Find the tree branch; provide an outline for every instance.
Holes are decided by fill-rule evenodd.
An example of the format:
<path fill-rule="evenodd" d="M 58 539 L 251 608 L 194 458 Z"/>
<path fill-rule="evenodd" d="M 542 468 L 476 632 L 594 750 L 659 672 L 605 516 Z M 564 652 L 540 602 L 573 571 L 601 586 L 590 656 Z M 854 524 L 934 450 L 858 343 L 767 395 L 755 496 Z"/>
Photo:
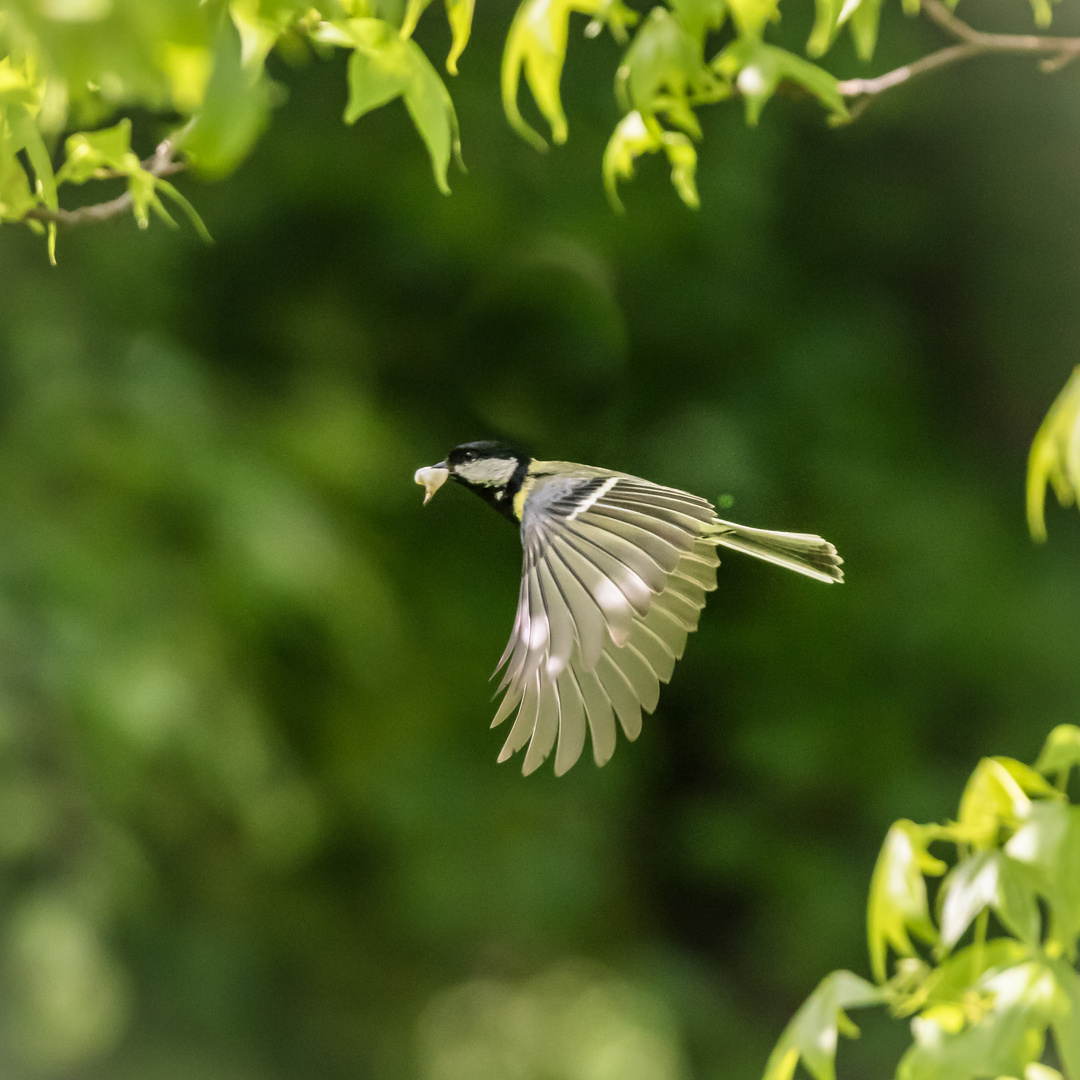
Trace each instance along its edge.
<path fill-rule="evenodd" d="M 66 226 L 77 226 L 101 222 L 130 210 L 133 204 L 133 198 L 130 192 L 126 192 L 115 199 L 70 210 L 61 209 L 54 211 L 42 206 L 37 207 L 27 213 L 24 217 L 46 223 L 54 223 Z M 153 156 L 142 162 L 142 167 L 156 177 L 165 177 L 186 170 L 186 163 L 173 160 L 175 149 L 171 138 L 167 138 L 158 145 Z"/>
<path fill-rule="evenodd" d="M 856 116 L 867 106 L 872 98 L 915 77 L 941 67 L 987 53 L 1030 54 L 1050 54 L 1040 65 L 1041 70 L 1048 72 L 1057 71 L 1080 56 L 1080 38 L 990 33 L 977 30 L 956 17 L 940 0 L 921 0 L 921 10 L 930 20 L 956 38 L 958 43 L 940 49 L 883 75 L 866 79 L 859 78 L 840 81 L 837 87 L 842 96 L 855 99 L 853 112 Z"/>

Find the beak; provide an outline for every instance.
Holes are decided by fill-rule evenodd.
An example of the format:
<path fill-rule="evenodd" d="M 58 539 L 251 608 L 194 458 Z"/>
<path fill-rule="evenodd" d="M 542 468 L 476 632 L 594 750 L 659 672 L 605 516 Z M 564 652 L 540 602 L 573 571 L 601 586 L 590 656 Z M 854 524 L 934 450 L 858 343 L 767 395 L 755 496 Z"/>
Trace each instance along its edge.
<path fill-rule="evenodd" d="M 450 475 L 444 461 L 443 462 L 435 465 L 418 469 L 414 476 L 415 482 L 425 488 L 424 506 L 425 506 L 439 488 L 443 485 Z"/>

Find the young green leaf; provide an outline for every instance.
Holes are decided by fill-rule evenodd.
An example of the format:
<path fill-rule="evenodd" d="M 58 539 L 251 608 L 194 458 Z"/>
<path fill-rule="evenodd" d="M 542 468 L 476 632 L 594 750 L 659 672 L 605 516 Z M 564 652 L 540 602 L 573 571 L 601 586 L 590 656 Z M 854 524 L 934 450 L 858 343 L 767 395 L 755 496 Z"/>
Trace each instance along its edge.
<path fill-rule="evenodd" d="M 1044 514 L 1046 484 L 1051 483 L 1060 506 L 1067 507 L 1076 502 L 1080 493 L 1080 367 L 1077 367 L 1052 405 L 1036 435 L 1029 454 L 1027 477 L 1027 515 L 1030 534 L 1035 542 L 1044 542 L 1047 537 Z"/>
<path fill-rule="evenodd" d="M 839 1032 L 849 1037 L 858 1037 L 858 1030 L 845 1013 L 846 1009 L 884 1003 L 885 991 L 848 971 L 838 970 L 825 977 L 791 1020 L 769 1058 L 763 1080 L 791 1080 L 800 1059 L 816 1080 L 835 1080 L 835 1058 Z"/>
<path fill-rule="evenodd" d="M 546 141 L 522 117 L 516 100 L 522 72 L 540 112 L 548 122 L 555 144 L 566 142 L 568 130 L 561 102 L 559 88 L 568 40 L 570 13 L 577 12 L 592 15 L 598 23 L 607 23 L 618 40 L 625 39 L 626 27 L 634 24 L 639 16 L 619 0 L 524 0 L 516 13 L 507 37 L 502 63 L 501 84 L 504 111 L 512 127 L 539 150 L 546 150 Z"/>
<path fill-rule="evenodd" d="M 972 1080 L 997 1077 L 1023 1077 L 1028 1066 L 1041 1059 L 1048 1025 L 1064 1013 L 1063 995 L 1053 970 L 1042 962 L 1030 961 L 1002 969 L 989 969 L 969 991 L 966 1008 L 933 1006 L 912 1020 L 914 1043 L 903 1056 L 896 1072 L 896 1080 Z"/>
<path fill-rule="evenodd" d="M 1007 842 L 1004 851 L 1013 861 L 1026 867 L 1039 892 L 1045 897 L 1051 914 L 1051 930 L 1046 946 L 1048 951 L 1075 956 L 1077 936 L 1080 932 L 1080 807 L 1065 805 L 1061 802 L 1041 801 L 1033 805 L 1028 819 Z"/>
<path fill-rule="evenodd" d="M 994 844 L 1002 827 L 1014 828 L 1027 817 L 1032 802 L 1023 788 L 1030 785 L 1031 777 L 1037 777 L 1043 788 L 1032 793 L 1043 794 L 1049 787 L 1038 774 L 1017 762 L 1007 765 L 1004 759 L 987 758 L 980 761 L 965 787 L 960 803 L 957 824 L 950 829 L 957 840 L 985 850 Z M 1022 773 L 1012 766 L 1027 770 Z"/>
<path fill-rule="evenodd" d="M 451 47 L 446 60 L 446 67 L 449 73 L 454 75 L 458 74 L 458 62 L 470 38 L 475 0 L 445 0 L 446 13 L 451 32 Z"/>
<path fill-rule="evenodd" d="M 240 36 L 232 22 L 224 22 L 219 33 L 214 65 L 201 106 L 179 140 L 181 147 L 195 166 L 206 175 L 220 177 L 228 174 L 240 164 L 268 123 L 273 86 L 262 71 L 253 72 L 244 67 Z"/>
<path fill-rule="evenodd" d="M 779 21 L 779 0 L 728 0 L 732 18 L 738 29 L 740 37 L 759 41 L 767 23 Z"/>
<path fill-rule="evenodd" d="M 916 956 L 908 931 L 931 943 L 937 941 L 937 932 L 930 917 L 924 874 L 936 876 L 945 872 L 947 864 L 929 854 L 927 847 L 929 840 L 925 829 L 905 819 L 896 823 L 890 828 L 877 860 L 871 881 L 867 918 L 868 940 L 872 971 L 879 982 L 885 980 L 887 950 L 890 945 L 901 956 Z"/>
<path fill-rule="evenodd" d="M 1080 728 L 1074 725 L 1064 724 L 1054 728 L 1048 737 L 1035 764 L 1035 768 L 1041 773 L 1058 777 L 1064 775 L 1066 781 L 1072 768 L 1080 765 Z"/>
<path fill-rule="evenodd" d="M 867 61 L 871 59 L 876 47 L 881 14 L 882 0 L 862 0 L 853 7 L 848 23 L 857 54 L 860 60 Z M 851 5 L 851 0 L 844 7 L 845 13 Z"/>
<path fill-rule="evenodd" d="M 700 61 L 700 48 L 703 44 L 705 35 L 709 32 L 718 30 L 723 26 L 727 12 L 727 0 L 670 0 L 670 7 L 678 21 L 699 45 L 699 63 Z"/>
<path fill-rule="evenodd" d="M 807 54 L 813 57 L 819 57 L 825 54 L 834 41 L 840 25 L 839 21 L 841 12 L 845 6 L 844 0 L 815 0 L 815 19 L 806 47 Z"/>
<path fill-rule="evenodd" d="M 1069 964 L 1061 960 L 1055 960 L 1051 965 L 1057 980 L 1060 996 L 1060 1010 L 1054 1017 L 1052 1024 L 1055 1045 L 1060 1059 L 1070 1080 L 1080 1077 L 1080 974 Z"/>
<path fill-rule="evenodd" d="M 947 951 L 957 943 L 977 915 L 985 908 L 993 908 L 1005 926 L 1023 942 L 1033 945 L 1039 941 L 1040 919 L 1033 881 L 1022 865 L 996 849 L 977 852 L 958 863 L 942 884 L 940 922 L 942 947 Z"/>
<path fill-rule="evenodd" d="M 436 183 L 444 194 L 450 193 L 447 177 L 450 159 L 452 154 L 460 161 L 460 141 L 456 114 L 449 94 L 441 78 L 422 50 L 414 42 L 408 41 L 412 62 L 410 77 L 404 93 L 406 107 L 428 150 Z"/>
<path fill-rule="evenodd" d="M 828 72 L 786 50 L 744 37 L 727 46 L 711 63 L 712 69 L 723 78 L 734 82 L 745 98 L 747 123 L 753 125 L 757 123 L 764 105 L 774 94 L 781 81 L 787 80 L 801 86 L 812 94 L 830 110 L 832 119 L 839 122 L 849 118 L 848 110 L 838 87 L 838 80 Z"/>
<path fill-rule="evenodd" d="M 635 159 L 645 153 L 653 153 L 663 150 L 671 166 L 672 183 L 683 202 L 691 208 L 696 208 L 699 204 L 695 181 L 696 152 L 690 140 L 680 132 L 667 131 L 653 118 L 646 119 L 640 112 L 635 111 L 626 115 L 616 128 L 605 150 L 603 161 L 603 178 L 609 199 L 616 211 L 623 212 L 624 208 L 617 191 L 618 180 L 633 177 Z"/>

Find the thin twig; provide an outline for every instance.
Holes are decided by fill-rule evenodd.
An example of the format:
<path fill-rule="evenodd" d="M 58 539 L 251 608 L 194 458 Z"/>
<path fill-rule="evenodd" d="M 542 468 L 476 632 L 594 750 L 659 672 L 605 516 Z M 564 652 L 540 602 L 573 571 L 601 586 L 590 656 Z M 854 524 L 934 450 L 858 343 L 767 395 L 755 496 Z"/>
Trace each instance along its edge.
<path fill-rule="evenodd" d="M 987 53 L 1032 54 L 1052 54 L 1039 66 L 1044 72 L 1057 71 L 1080 56 L 1080 38 L 990 33 L 977 30 L 956 17 L 940 0 L 921 0 L 921 9 L 931 21 L 958 39 L 958 44 L 950 45 L 877 77 L 865 79 L 858 78 L 841 81 L 837 87 L 843 97 L 859 99 L 855 104 L 860 113 L 872 97 L 937 68 Z"/>
<path fill-rule="evenodd" d="M 131 210 L 134 198 L 130 192 L 126 192 L 111 200 L 70 210 L 59 209 L 55 211 L 39 205 L 24 216 L 44 223 L 54 222 L 65 226 L 77 226 L 101 222 Z M 142 167 L 156 177 L 161 178 L 186 170 L 186 163 L 173 160 L 174 146 L 170 137 L 158 144 L 153 156 L 142 162 Z"/>

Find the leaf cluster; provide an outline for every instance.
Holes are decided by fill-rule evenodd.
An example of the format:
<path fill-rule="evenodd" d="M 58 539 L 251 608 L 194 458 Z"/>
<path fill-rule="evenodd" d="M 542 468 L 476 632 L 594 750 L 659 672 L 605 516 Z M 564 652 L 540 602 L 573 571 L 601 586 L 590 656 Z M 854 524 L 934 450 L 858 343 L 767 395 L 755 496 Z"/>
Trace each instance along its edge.
<path fill-rule="evenodd" d="M 1080 809 L 1066 795 L 1071 770 L 1080 765 L 1080 727 L 1062 724 L 1051 733 L 1033 769 L 1008 757 L 981 760 L 963 791 L 956 820 L 927 826 L 900 820 L 888 832 L 873 872 L 866 919 L 873 983 L 845 970 L 827 975 L 793 1018 L 770 1057 L 764 1080 L 790 1080 L 800 1060 L 816 1080 L 834 1080 L 838 1034 L 859 1035 L 845 1009 L 885 1004 L 895 1018 L 911 1018 L 912 1043 L 896 1069 L 896 1080 L 974 1080 L 979 1077 L 1009 1077 L 1040 1080 L 1080 1077 L 1080 974 L 1076 967 L 1080 922 Z M 1041 1063 L 1051 1033 L 1061 1071 Z M 936 901 L 931 908 L 928 883 L 937 882 Z M 930 851 L 932 844 L 945 849 L 946 859 Z"/>
<path fill-rule="evenodd" d="M 113 146 L 128 129 L 116 126 L 97 132 L 99 125 L 135 108 L 155 116 L 169 147 L 208 177 L 224 177 L 245 157 L 261 134 L 283 92 L 265 70 L 274 49 L 289 63 L 348 49 L 348 102 L 343 116 L 347 124 L 400 97 L 429 153 L 436 185 L 447 193 L 450 158 L 461 159 L 457 116 L 445 82 L 412 35 L 431 0 L 325 0 L 315 7 L 301 0 L 211 0 L 198 6 L 175 0 L 52 0 L 47 4 L 13 3 L 0 12 L 0 222 L 23 222 L 48 235 L 52 255 L 60 212 L 56 185 L 104 179 L 125 181 L 135 219 L 144 227 L 151 209 L 166 220 L 161 194 L 191 212 L 161 175 L 127 155 L 131 145 Z M 518 98 L 523 79 L 556 144 L 565 142 L 569 130 L 559 91 L 573 14 L 587 16 L 586 37 L 608 30 L 625 49 L 613 81 L 621 114 L 603 157 L 602 172 L 611 203 L 621 209 L 617 188 L 642 155 L 662 153 L 670 165 L 673 185 L 685 204 L 697 206 L 695 142 L 702 138 L 698 108 L 742 97 L 748 123 L 756 124 L 765 105 L 785 83 L 821 103 L 833 124 L 850 119 L 842 83 L 818 63 L 846 28 L 861 59 L 870 60 L 876 45 L 883 0 L 818 0 L 805 58 L 765 38 L 781 17 L 780 0 L 669 0 L 642 13 L 617 0 L 522 0 L 507 35 L 501 75 L 502 100 L 509 123 L 538 150 L 547 146 L 544 137 L 523 117 Z M 452 43 L 444 66 L 454 76 L 471 31 L 475 0 L 444 0 Z M 54 170 L 54 142 L 74 129 L 63 164 Z M 1032 0 L 1037 23 L 1046 24 L 1052 14 L 1048 0 Z M 115 148 L 127 164 L 120 170 L 106 160 Z M 918 14 L 919 0 L 901 0 L 907 14 Z"/>

